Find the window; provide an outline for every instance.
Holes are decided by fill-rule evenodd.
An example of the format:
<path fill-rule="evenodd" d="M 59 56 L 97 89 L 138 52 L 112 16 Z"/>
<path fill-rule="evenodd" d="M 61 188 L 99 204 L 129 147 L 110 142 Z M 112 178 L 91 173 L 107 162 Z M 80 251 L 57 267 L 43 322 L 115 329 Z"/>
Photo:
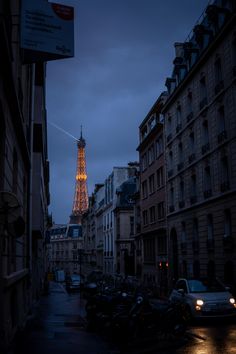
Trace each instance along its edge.
<path fill-rule="evenodd" d="M 152 144 L 148 151 L 148 160 L 150 166 L 153 162 L 155 158 L 154 144 L 153 146 Z"/>
<path fill-rule="evenodd" d="M 222 69 L 221 60 L 219 57 L 215 62 L 214 68 L 215 74 L 215 84 L 217 85 L 222 79 Z"/>
<path fill-rule="evenodd" d="M 224 212 L 224 237 L 231 237 L 232 235 L 232 230 L 231 217 L 231 213 L 230 209 L 226 209 Z"/>
<path fill-rule="evenodd" d="M 205 76 L 203 76 L 200 81 L 200 93 L 201 101 L 206 100 L 207 100 L 207 91 L 206 80 Z"/>
<path fill-rule="evenodd" d="M 206 166 L 208 167 L 205 167 L 204 172 L 204 187 L 205 189 L 204 194 L 205 198 L 210 197 L 211 195 L 211 184 L 212 186 L 211 179 L 211 173 L 210 166 Z"/>
<path fill-rule="evenodd" d="M 181 241 L 182 243 L 186 243 L 186 239 L 187 241 L 186 236 L 186 224 L 185 222 L 181 222 Z"/>
<path fill-rule="evenodd" d="M 145 227 L 148 223 L 148 214 L 147 210 L 144 210 L 143 213 L 143 224 Z"/>
<path fill-rule="evenodd" d="M 171 134 L 172 132 L 172 120 L 170 115 L 169 114 L 167 121 L 167 134 Z"/>
<path fill-rule="evenodd" d="M 213 219 L 212 214 L 208 214 L 207 217 L 207 239 L 209 240 L 213 240 L 214 238 L 213 223 Z"/>
<path fill-rule="evenodd" d="M 192 155 L 195 151 L 195 141 L 194 132 L 191 132 L 189 136 L 189 148 Z"/>
<path fill-rule="evenodd" d="M 188 116 L 191 112 L 192 114 L 193 108 L 193 103 L 192 96 L 192 92 L 189 92 L 187 96 L 187 108 Z"/>
<path fill-rule="evenodd" d="M 150 223 L 154 223 L 156 220 L 156 211 L 155 206 L 152 206 L 149 210 L 150 219 Z"/>
<path fill-rule="evenodd" d="M 148 133 L 147 128 L 147 126 L 146 126 L 142 129 L 141 134 L 141 141 L 143 141 L 146 137 Z"/>
<path fill-rule="evenodd" d="M 130 216 L 130 235 L 134 235 L 134 217 L 132 216 Z"/>
<path fill-rule="evenodd" d="M 142 195 L 143 199 L 147 197 L 148 195 L 147 186 L 147 182 L 146 179 L 143 183 L 142 181 Z"/>
<path fill-rule="evenodd" d="M 176 111 L 176 132 L 177 132 L 181 129 L 182 123 L 182 116 L 181 107 L 179 104 Z"/>
<path fill-rule="evenodd" d="M 199 219 L 195 218 L 193 220 L 193 239 L 194 241 L 198 241 L 199 239 L 199 233 L 198 220 Z"/>
<path fill-rule="evenodd" d="M 178 146 L 178 152 L 179 166 L 183 163 L 183 146 L 181 141 Z"/>
<path fill-rule="evenodd" d="M 169 164 L 169 170 L 172 170 L 173 168 L 173 154 L 171 150 L 169 153 L 168 166 Z"/>
<path fill-rule="evenodd" d="M 18 160 L 17 153 L 14 147 L 13 154 L 13 158 L 12 175 L 13 176 L 12 183 L 12 189 L 13 193 L 17 194 L 18 177 Z"/>
<path fill-rule="evenodd" d="M 163 167 L 160 167 L 157 171 L 157 188 L 159 188 L 163 186 L 164 184 L 164 178 L 163 171 Z"/>
<path fill-rule="evenodd" d="M 159 204 L 158 202 L 158 219 L 163 219 L 165 215 L 164 202 L 160 202 Z"/>
<path fill-rule="evenodd" d="M 171 187 L 170 190 L 170 206 L 174 206 L 174 187 Z"/>
<path fill-rule="evenodd" d="M 180 181 L 179 190 L 179 197 L 180 201 L 184 201 L 184 181 Z"/>
<path fill-rule="evenodd" d="M 147 167 L 148 163 L 147 165 L 147 153 L 145 153 L 144 155 L 143 153 L 142 160 L 142 171 L 144 171 Z"/>
<path fill-rule="evenodd" d="M 163 152 L 163 136 L 161 136 L 157 139 L 156 144 L 156 157 L 158 158 Z"/>
<path fill-rule="evenodd" d="M 202 125 L 202 135 L 203 143 L 204 145 L 209 143 L 209 135 L 208 122 L 209 121 L 205 120 Z"/>
<path fill-rule="evenodd" d="M 116 230 L 117 234 L 117 238 L 120 238 L 120 217 L 117 217 Z"/>
<path fill-rule="evenodd" d="M 147 262 L 154 262 L 155 260 L 155 242 L 154 238 L 148 238 L 150 239 L 146 239 L 143 241 L 144 255 L 144 261 Z"/>
<path fill-rule="evenodd" d="M 149 130 L 150 131 L 154 128 L 156 124 L 156 120 L 155 115 L 152 115 L 149 120 L 148 122 Z"/>
<path fill-rule="evenodd" d="M 197 187 L 196 178 L 196 174 L 193 174 L 191 177 L 191 187 L 190 189 L 191 197 L 196 197 L 197 195 Z"/>
<path fill-rule="evenodd" d="M 226 189 L 227 186 L 228 187 L 227 190 L 229 187 L 229 173 L 228 160 L 227 156 L 223 156 L 225 157 L 222 157 L 220 166 L 221 170 L 221 180 L 222 182 L 221 184 L 222 188 L 224 183 Z M 228 186 L 225 185 L 227 184 Z"/>
<path fill-rule="evenodd" d="M 149 178 L 149 194 L 151 194 L 155 192 L 155 177 L 153 173 Z"/>
<path fill-rule="evenodd" d="M 218 121 L 219 133 L 223 132 L 224 130 L 225 132 L 225 115 L 224 106 L 221 106 L 218 111 Z"/>

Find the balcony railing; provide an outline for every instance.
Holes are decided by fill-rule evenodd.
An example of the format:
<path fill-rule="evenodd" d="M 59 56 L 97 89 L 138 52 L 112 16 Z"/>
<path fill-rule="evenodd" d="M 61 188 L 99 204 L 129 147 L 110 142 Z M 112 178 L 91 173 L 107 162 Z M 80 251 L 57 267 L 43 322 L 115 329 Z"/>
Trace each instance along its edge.
<path fill-rule="evenodd" d="M 218 134 L 218 143 L 221 143 L 227 139 L 227 134 L 226 130 L 223 130 L 222 132 Z"/>
<path fill-rule="evenodd" d="M 222 79 L 221 81 L 218 81 L 220 82 L 216 84 L 215 89 L 215 93 L 216 95 L 221 91 L 224 89 L 224 83 Z"/>
<path fill-rule="evenodd" d="M 223 184 L 222 182 L 220 186 L 221 192 L 225 192 L 229 190 L 230 189 L 230 185 L 229 181 L 224 181 Z"/>
<path fill-rule="evenodd" d="M 202 146 L 202 154 L 204 154 L 208 151 L 210 150 L 210 146 L 209 142 L 207 143 L 206 144 Z"/>
<path fill-rule="evenodd" d="M 188 159 L 189 163 L 192 163 L 196 158 L 196 157 L 195 153 L 191 153 L 193 154 L 189 155 Z"/>
<path fill-rule="evenodd" d="M 206 190 L 204 192 L 204 198 L 206 199 L 211 197 L 212 195 L 212 190 L 210 189 Z"/>

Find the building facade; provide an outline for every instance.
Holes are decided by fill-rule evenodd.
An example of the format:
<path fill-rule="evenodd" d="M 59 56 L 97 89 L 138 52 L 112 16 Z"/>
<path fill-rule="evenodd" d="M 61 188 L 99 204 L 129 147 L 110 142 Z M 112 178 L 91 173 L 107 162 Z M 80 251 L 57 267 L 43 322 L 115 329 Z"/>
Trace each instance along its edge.
<path fill-rule="evenodd" d="M 140 193 L 139 212 L 141 220 L 141 227 L 136 237 L 137 249 L 139 250 L 137 255 L 138 269 L 141 265 L 141 271 L 138 272 L 143 282 L 147 284 L 155 284 L 164 290 L 166 287 L 168 266 L 167 243 L 166 220 L 166 200 L 165 177 L 164 144 L 163 127 L 164 123 L 163 116 L 161 112 L 164 104 L 167 98 L 167 93 L 163 92 L 159 97 L 139 127 L 140 143 L 138 147 L 140 164 Z"/>
<path fill-rule="evenodd" d="M 46 68 L 44 63 L 26 64 L 23 60 L 22 52 L 19 45 L 20 41 L 20 1 L 1 1 L 0 6 L 0 111 L 0 351 L 4 352 L 15 336 L 17 329 L 22 328 L 27 321 L 27 317 L 33 305 L 38 299 L 43 289 L 43 281 L 45 273 L 44 257 L 45 253 L 45 232 L 48 226 L 49 182 L 49 166 L 47 149 L 45 94 L 45 72 Z"/>
<path fill-rule="evenodd" d="M 70 275 L 74 273 L 80 273 L 82 264 L 81 263 L 82 259 L 80 259 L 81 255 L 81 252 L 84 248 L 84 243 L 82 235 L 82 230 L 81 225 L 75 224 L 65 224 L 61 225 L 54 225 L 50 228 L 49 232 L 50 236 L 50 260 L 49 265 L 51 273 L 60 270 L 64 270 L 65 275 Z"/>
<path fill-rule="evenodd" d="M 180 276 L 217 276 L 229 285 L 234 286 L 236 279 L 236 150 L 236 29 L 235 1 L 217 1 L 212 5 L 208 6 L 201 21 L 196 25 L 186 42 L 175 44 L 176 54 L 172 76 L 166 80 L 169 96 L 163 109 L 163 113 L 165 117 L 165 154 L 167 165 L 167 185 L 168 201 L 167 216 L 169 237 L 170 273 L 170 283 Z"/>

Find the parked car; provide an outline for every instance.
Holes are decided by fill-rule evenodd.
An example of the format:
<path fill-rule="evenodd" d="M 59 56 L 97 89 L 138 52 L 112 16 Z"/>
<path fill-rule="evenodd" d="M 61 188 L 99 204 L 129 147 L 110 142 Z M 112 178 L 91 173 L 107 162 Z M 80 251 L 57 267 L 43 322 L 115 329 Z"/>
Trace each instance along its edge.
<path fill-rule="evenodd" d="M 83 283 L 83 279 L 80 275 L 76 274 L 72 274 L 66 278 L 66 287 L 67 291 L 73 291 L 78 290 L 82 287 Z"/>
<path fill-rule="evenodd" d="M 234 298 L 230 292 L 229 293 L 229 288 L 225 287 L 219 280 L 215 279 L 207 280 L 209 279 L 186 279 L 182 278 L 177 281 L 175 286 L 173 290 L 170 295 L 169 300 L 172 302 L 180 302 L 184 303 L 189 314 L 193 318 L 205 318 L 235 316 L 236 314 L 236 303 Z"/>

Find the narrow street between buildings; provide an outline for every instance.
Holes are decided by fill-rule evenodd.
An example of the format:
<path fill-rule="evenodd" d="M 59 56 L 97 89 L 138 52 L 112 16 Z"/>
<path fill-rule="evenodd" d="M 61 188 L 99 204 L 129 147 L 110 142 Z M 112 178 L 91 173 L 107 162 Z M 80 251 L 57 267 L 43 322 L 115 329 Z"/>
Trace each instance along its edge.
<path fill-rule="evenodd" d="M 50 282 L 50 291 L 48 295 L 42 297 L 41 301 L 35 308 L 35 312 L 29 322 L 25 331 L 19 334 L 11 354 L 17 354 L 21 353 L 28 354 L 47 354 L 51 353 L 64 354 L 126 354 L 130 353 L 137 354 L 159 353 L 164 354 L 170 353 L 187 354 L 222 354 L 220 353 L 231 354 L 236 353 L 236 321 L 214 321 L 214 323 L 200 324 L 192 325 L 185 337 L 174 341 L 164 339 L 157 341 L 148 340 L 144 338 L 137 338 L 135 342 L 121 348 L 102 336 L 95 332 L 88 332 L 86 328 L 87 323 L 85 307 L 86 301 L 78 292 L 69 295 L 62 284 L 54 282 Z"/>

